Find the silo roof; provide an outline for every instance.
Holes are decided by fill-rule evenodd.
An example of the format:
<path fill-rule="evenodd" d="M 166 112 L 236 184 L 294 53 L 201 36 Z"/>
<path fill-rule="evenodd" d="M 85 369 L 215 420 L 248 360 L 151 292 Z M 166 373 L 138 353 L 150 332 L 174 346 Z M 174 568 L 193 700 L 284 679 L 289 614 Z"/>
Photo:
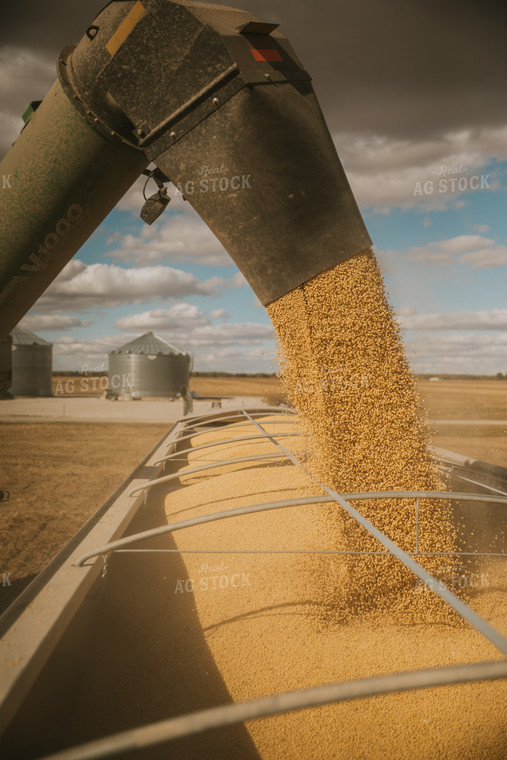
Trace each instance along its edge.
<path fill-rule="evenodd" d="M 18 325 L 11 331 L 12 341 L 15 346 L 30 345 L 51 346 L 51 343 L 39 337 L 33 333 L 23 328 Z"/>
<path fill-rule="evenodd" d="M 129 353 L 134 354 L 157 355 L 161 354 L 166 355 L 186 355 L 185 353 L 173 345 L 164 340 L 150 331 L 119 348 L 111 352 L 113 354 L 124 354 Z"/>

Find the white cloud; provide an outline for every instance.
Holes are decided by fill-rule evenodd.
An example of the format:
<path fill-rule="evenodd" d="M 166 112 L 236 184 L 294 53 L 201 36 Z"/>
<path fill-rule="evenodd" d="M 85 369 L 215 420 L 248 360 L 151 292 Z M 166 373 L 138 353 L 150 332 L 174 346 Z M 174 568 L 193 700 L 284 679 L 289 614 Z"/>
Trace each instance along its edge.
<path fill-rule="evenodd" d="M 135 216 L 139 216 L 140 211 L 145 201 L 143 190 L 144 189 L 147 198 L 157 190 L 157 184 L 151 179 L 147 182 L 148 177 L 141 175 L 134 183 L 117 204 L 119 210 L 133 212 Z M 195 213 L 189 203 L 183 199 L 182 195 L 171 182 L 166 182 L 168 193 L 171 199 L 169 207 L 170 211 Z M 156 166 L 152 161 L 147 168 L 149 170 L 155 169 Z"/>
<path fill-rule="evenodd" d="M 450 334 L 434 333 L 427 333 L 411 339 L 407 344 L 407 352 L 414 371 L 428 373 L 481 374 L 494 374 L 507 371 L 507 333 L 494 334 L 490 335 L 476 332 L 455 332 Z"/>
<path fill-rule="evenodd" d="M 167 183 L 168 193 L 171 198 L 169 207 L 154 224 L 144 226 L 138 234 L 126 234 L 116 233 L 108 239 L 108 244 L 117 243 L 117 248 L 105 252 L 104 256 L 110 256 L 116 260 L 132 262 L 139 265 L 164 261 L 177 263 L 190 262 L 211 266 L 230 266 L 233 262 L 221 244 L 190 204 L 186 201 L 172 183 Z M 143 189 L 147 177 L 140 177 L 116 206 L 119 210 L 130 211 L 138 216 L 144 202 Z M 156 186 L 152 180 L 145 189 L 147 197 L 156 190 Z"/>
<path fill-rule="evenodd" d="M 238 271 L 231 279 L 231 282 L 233 287 L 238 289 L 246 285 L 248 286 L 249 284 L 247 280 L 242 273 Z"/>
<path fill-rule="evenodd" d="M 482 331 L 503 330 L 507 331 L 507 309 L 495 309 L 486 311 L 422 314 L 416 314 L 414 309 L 411 314 L 406 314 L 406 310 L 399 310 L 401 326 L 406 330 L 478 330 Z"/>
<path fill-rule="evenodd" d="M 183 350 L 195 355 L 195 369 L 202 371 L 257 372 L 273 372 L 275 360 L 274 332 L 271 326 L 253 323 L 212 325 L 208 324 L 197 326 L 183 320 L 179 325 L 173 326 L 168 333 L 161 329 L 157 329 L 157 334 Z M 79 369 L 85 365 L 89 366 L 107 363 L 108 353 L 134 338 L 141 332 L 154 326 L 131 318 L 130 323 L 132 332 L 117 336 L 106 336 L 98 339 L 78 340 L 70 336 L 63 336 L 54 342 L 55 369 Z M 203 314 L 194 314 L 195 319 L 194 324 L 203 318 Z M 137 316 L 145 318 L 149 311 Z"/>
<path fill-rule="evenodd" d="M 497 244 L 493 241 L 488 240 L 484 246 L 462 256 L 461 261 L 465 263 L 471 264 L 474 269 L 499 267 L 507 265 L 507 245 Z"/>
<path fill-rule="evenodd" d="M 101 338 L 80 340 L 70 336 L 64 336 L 53 341 L 53 366 L 55 370 L 81 370 L 85 367 L 99 367 L 106 370 L 109 352 L 118 348 L 136 337 L 136 334 L 116 336 L 105 336 Z"/>
<path fill-rule="evenodd" d="M 142 333 L 151 330 L 179 348 L 195 356 L 195 370 L 209 370 L 267 372 L 272 371 L 275 351 L 275 337 L 273 327 L 266 319 L 266 323 L 231 323 L 223 321 L 215 325 L 210 319 L 221 320 L 229 316 L 224 309 L 216 309 L 207 314 L 195 305 L 184 301 L 167 308 L 157 308 L 120 318 L 115 323 L 115 328 L 124 331 L 120 336 L 106 336 L 97 339 L 79 340 L 72 336 L 62 336 L 55 343 L 55 367 L 69 369 L 95 365 L 107 361 L 107 354 Z"/>
<path fill-rule="evenodd" d="M 220 309 L 215 309 L 211 311 L 210 311 L 209 315 L 211 319 L 218 320 L 226 320 L 230 319 L 230 316 L 226 310 L 222 308 L 218 308 Z"/>
<path fill-rule="evenodd" d="M 494 159 L 507 160 L 507 126 L 500 128 L 483 128 L 479 130 L 464 130 L 429 139 L 397 139 L 379 135 L 335 134 L 335 142 L 353 191 L 362 208 L 372 209 L 379 213 L 389 213 L 392 207 L 410 208 L 419 207 L 425 211 L 464 206 L 463 194 L 456 188 L 453 193 L 450 180 L 454 177 L 489 176 L 486 184 L 492 189 L 480 188 L 475 192 L 490 192 L 499 188 L 499 179 L 494 172 L 486 172 L 485 168 Z M 415 195 L 417 183 L 423 184 L 428 181 L 433 181 L 433 193 L 426 195 Z M 439 192 L 438 179 L 446 179 L 446 192 Z"/>
<path fill-rule="evenodd" d="M 142 174 L 134 183 L 117 204 L 116 209 L 123 211 L 130 211 L 138 216 L 145 201 L 143 194 L 143 189 L 146 183 L 147 177 Z M 149 197 L 149 192 L 147 191 L 145 196 Z M 151 163 L 149 168 L 154 168 Z M 146 188 L 151 187 L 151 184 Z"/>
<path fill-rule="evenodd" d="M 23 125 L 23 121 L 19 117 L 15 117 L 5 112 L 0 109 L 0 157 L 8 151 L 13 143 L 16 139 Z"/>
<path fill-rule="evenodd" d="M 255 373 L 260 372 L 273 373 L 277 371 L 278 367 L 276 363 L 274 346 L 248 348 L 244 347 L 238 348 L 221 346 L 209 351 L 202 350 L 195 355 L 195 371 L 218 371 Z"/>
<path fill-rule="evenodd" d="M 26 316 L 20 323 L 20 326 L 27 330 L 37 333 L 45 331 L 66 330 L 77 327 L 87 327 L 93 323 L 89 320 L 81 320 L 74 316 L 57 314 L 49 315 L 35 314 Z"/>
<path fill-rule="evenodd" d="M 148 266 L 136 268 L 123 268 L 119 266 L 99 263 L 86 266 L 82 261 L 74 260 L 69 263 L 36 304 L 35 309 L 39 311 L 75 311 L 89 309 L 95 307 L 117 306 L 123 303 L 140 303 L 152 300 L 178 298 L 194 295 L 208 296 L 215 295 L 223 288 L 239 288 L 239 281 L 236 276 L 228 280 L 216 276 L 202 282 L 192 274 L 167 266 Z"/>
<path fill-rule="evenodd" d="M 117 320 L 114 326 L 118 329 L 132 331 L 140 331 L 181 330 L 186 331 L 209 323 L 207 319 L 197 306 L 183 302 L 175 305 L 168 309 L 164 309 L 160 308 L 121 318 Z"/>
<path fill-rule="evenodd" d="M 496 267 L 507 265 L 507 246 L 492 239 L 476 235 L 461 235 L 453 238 L 430 242 L 424 246 L 413 247 L 404 252 L 394 251 L 376 251 L 377 255 L 382 259 L 388 261 L 390 256 L 400 256 L 406 259 L 437 264 L 451 264 L 456 262 L 470 264 L 474 269 Z"/>
<path fill-rule="evenodd" d="M 426 332 L 416 335 L 407 342 L 407 354 L 414 371 L 427 373 L 445 373 L 494 374 L 507 371 L 507 333 L 488 334 L 483 332 Z M 195 369 L 199 371 L 219 370 L 233 372 L 276 372 L 274 341 L 269 337 L 270 326 L 256 325 L 234 325 L 230 331 L 201 330 L 193 340 L 192 333 L 186 336 L 181 333 L 159 334 L 180 348 L 195 354 Z M 107 365 L 107 353 L 139 335 L 139 331 L 132 333 L 80 341 L 67 335 L 54 342 L 55 369 L 78 369 L 87 366 Z"/>
<path fill-rule="evenodd" d="M 56 78 L 56 67 L 54 61 L 48 61 L 47 57 L 30 50 L 17 48 L 10 46 L 0 48 L 0 103 L 6 105 L 0 108 L 0 156 L 9 149 L 12 143 L 16 140 L 23 125 L 22 115 L 31 101 L 42 99 Z"/>
<path fill-rule="evenodd" d="M 219 325 L 207 325 L 197 328 L 189 333 L 187 337 L 189 344 L 195 348 L 212 346 L 213 347 L 221 345 L 255 345 L 267 340 L 274 341 L 274 330 L 270 324 L 244 323 L 234 324 L 224 323 Z"/>
<path fill-rule="evenodd" d="M 116 234 L 108 242 L 116 242 L 118 247 L 105 252 L 104 256 L 109 256 L 119 261 L 127 261 L 139 265 L 161 262 L 191 262 L 209 266 L 226 266 L 234 263 L 211 231 L 195 212 L 172 214 L 163 217 L 151 226 L 145 225 L 139 234 Z"/>

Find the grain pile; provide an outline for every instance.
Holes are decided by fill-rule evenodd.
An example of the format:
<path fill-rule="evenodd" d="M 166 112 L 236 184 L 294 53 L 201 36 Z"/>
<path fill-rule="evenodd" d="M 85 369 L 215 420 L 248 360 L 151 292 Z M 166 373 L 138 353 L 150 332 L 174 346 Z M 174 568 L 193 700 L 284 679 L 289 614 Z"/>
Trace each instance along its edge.
<path fill-rule="evenodd" d="M 288 397 L 300 414 L 307 441 L 308 468 L 320 481 L 342 493 L 399 490 L 443 490 L 427 452 L 427 436 L 413 379 L 406 359 L 398 325 L 387 300 L 380 271 L 372 252 L 367 250 L 316 277 L 271 304 L 267 310 L 277 332 L 282 381 Z M 334 618 L 366 611 L 379 606 L 402 612 L 413 597 L 414 578 L 400 563 L 382 557 L 366 556 L 349 560 L 347 578 L 343 577 L 343 563 L 325 578 L 327 593 L 326 614 Z M 362 513 L 408 553 L 415 550 L 415 504 L 413 500 L 360 502 L 356 504 Z M 456 550 L 456 537 L 450 521 L 449 509 L 443 502 L 433 503 L 421 502 L 420 551 L 447 552 Z M 332 509 L 325 516 L 327 531 L 335 535 L 337 550 L 378 551 L 384 548 L 351 518 Z M 429 571 L 441 576 L 446 563 L 436 558 L 423 563 Z M 428 614 L 428 605 L 434 606 L 433 593 L 420 596 L 422 615 Z"/>
<path fill-rule="evenodd" d="M 321 614 L 327 587 L 315 577 L 324 570 L 321 581 L 339 571 L 343 558 L 313 553 L 332 550 L 337 540 L 327 520 L 319 520 L 323 505 L 315 505 L 251 514 L 198 526 L 173 534 L 179 550 L 218 550 L 219 554 L 182 554 L 186 572 L 167 570 L 167 612 L 174 621 L 190 603 L 198 621 L 192 638 L 192 616 L 179 618 L 189 627 L 183 649 L 170 655 L 187 663 L 187 668 L 194 674 L 193 656 L 201 630 L 221 680 L 234 702 L 326 683 L 421 668 L 501 658 L 497 650 L 468 626 L 457 627 L 434 622 L 416 622 L 418 610 L 433 594 L 412 592 L 406 601 L 405 619 L 397 621 L 393 614 L 379 610 L 341 621 L 337 626 L 322 625 Z M 255 760 L 337 760 L 364 759 L 423 760 L 496 760 L 507 755 L 500 705 L 505 698 L 507 683 L 495 682 L 385 696 L 248 722 L 246 727 L 253 744 Z M 315 494 L 319 490 L 305 472 L 282 460 L 220 466 L 209 473 L 181 474 L 180 482 L 164 498 L 168 522 L 252 504 Z M 204 735 L 201 743 L 187 753 L 182 746 L 179 757 L 193 760 L 252 756 L 226 729 Z M 210 461 L 277 451 L 267 440 L 220 444 L 211 449 L 190 453 L 187 467 Z M 506 603 L 500 590 L 498 565 L 490 577 L 496 581 L 474 598 L 474 607 L 499 629 L 504 631 Z M 199 698 L 211 705 L 223 703 L 215 673 L 208 667 L 205 673 L 196 671 Z M 201 434 L 191 441 L 194 446 L 231 437 L 231 429 Z M 296 425 L 259 421 L 270 433 L 294 431 Z M 302 437 L 280 439 L 284 446 L 298 453 L 303 445 Z M 257 432 L 253 426 L 239 428 L 244 436 Z M 174 649 L 172 630 L 165 644 Z"/>
<path fill-rule="evenodd" d="M 415 592 L 405 621 L 397 623 L 391 614 L 380 611 L 324 627 L 319 617 L 325 589 L 314 581 L 319 558 L 314 551 L 331 551 L 337 542 L 326 521 L 319 520 L 323 505 L 313 505 L 245 515 L 195 526 L 143 542 L 145 548 L 178 549 L 181 553 L 119 554 L 111 556 L 103 594 L 101 625 L 89 637 L 88 663 L 72 704 L 67 744 L 205 708 L 339 681 L 408 670 L 499 658 L 497 650 L 472 629 L 432 623 L 407 624 L 420 602 Z M 284 760 L 407 760 L 498 760 L 507 756 L 507 742 L 501 713 L 507 690 L 505 681 L 464 685 L 359 700 L 248 722 L 244 725 L 211 731 L 152 750 L 120 756 L 126 760 Z M 230 437 L 255 435 L 256 427 L 248 426 L 201 432 L 179 448 L 217 442 L 216 447 L 189 452 L 188 461 L 174 460 L 167 472 L 180 471 L 180 477 L 150 497 L 130 529 L 134 532 L 161 524 L 164 513 L 169 523 L 252 504 L 315 495 L 319 490 L 307 475 L 283 458 L 222 465 L 206 472 L 185 474 L 185 470 L 205 463 L 274 452 L 277 448 L 266 439 L 229 442 Z M 507 598 L 498 565 L 491 569 L 491 586 L 479 590 L 473 606 L 500 630 L 505 631 Z M 258 421 L 269 433 L 292 433 L 298 427 L 288 418 L 267 417 Z M 301 437 L 286 436 L 282 443 L 298 454 L 303 444 Z"/>

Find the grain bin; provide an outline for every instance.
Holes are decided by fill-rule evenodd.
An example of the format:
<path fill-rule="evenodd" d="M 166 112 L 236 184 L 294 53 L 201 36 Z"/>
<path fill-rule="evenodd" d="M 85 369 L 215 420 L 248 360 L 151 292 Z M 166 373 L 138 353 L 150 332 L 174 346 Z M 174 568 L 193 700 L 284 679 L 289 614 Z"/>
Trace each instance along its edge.
<path fill-rule="evenodd" d="M 190 355 L 170 344 L 150 331 L 110 353 L 109 358 L 109 391 L 120 395 L 126 393 L 152 397 L 173 397 L 178 396 L 182 385 L 188 385 L 189 379 Z"/>
<path fill-rule="evenodd" d="M 11 394 L 21 396 L 52 396 L 52 344 L 32 333 L 18 326 L 11 331 L 12 341 L 12 381 Z"/>

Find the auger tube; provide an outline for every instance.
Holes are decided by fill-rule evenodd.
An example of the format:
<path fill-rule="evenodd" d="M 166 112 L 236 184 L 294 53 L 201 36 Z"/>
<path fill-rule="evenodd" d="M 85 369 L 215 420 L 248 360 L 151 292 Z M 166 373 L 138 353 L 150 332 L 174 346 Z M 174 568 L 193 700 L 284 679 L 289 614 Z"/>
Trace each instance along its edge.
<path fill-rule="evenodd" d="M 59 79 L 39 106 L 0 166 L 0 175 L 8 176 L 10 187 L 0 193 L 1 240 L 0 245 L 0 340 L 18 323 L 151 160 L 172 182 L 217 236 L 265 306 L 324 270 L 372 245 L 335 149 L 308 75 L 285 37 L 276 30 L 276 25 L 262 23 L 248 12 L 227 7 L 166 0 L 114 0 L 102 10 L 76 46 L 63 50 L 58 63 Z"/>

